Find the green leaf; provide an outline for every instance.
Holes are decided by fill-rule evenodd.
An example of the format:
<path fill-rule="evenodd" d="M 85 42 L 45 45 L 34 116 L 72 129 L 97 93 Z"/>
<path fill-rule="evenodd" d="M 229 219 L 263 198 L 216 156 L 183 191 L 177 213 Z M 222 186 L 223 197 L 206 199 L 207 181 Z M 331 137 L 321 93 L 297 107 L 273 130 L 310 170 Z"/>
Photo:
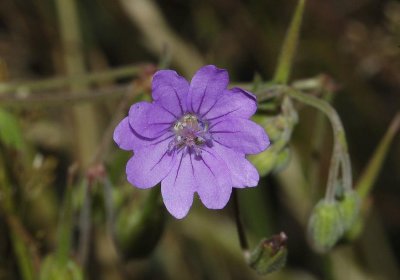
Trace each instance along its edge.
<path fill-rule="evenodd" d="M 23 142 L 22 132 L 18 122 L 16 118 L 10 113 L 5 110 L 0 108 L 0 139 L 1 143 L 10 148 L 13 148 L 19 150 L 23 149 L 24 140 Z"/>

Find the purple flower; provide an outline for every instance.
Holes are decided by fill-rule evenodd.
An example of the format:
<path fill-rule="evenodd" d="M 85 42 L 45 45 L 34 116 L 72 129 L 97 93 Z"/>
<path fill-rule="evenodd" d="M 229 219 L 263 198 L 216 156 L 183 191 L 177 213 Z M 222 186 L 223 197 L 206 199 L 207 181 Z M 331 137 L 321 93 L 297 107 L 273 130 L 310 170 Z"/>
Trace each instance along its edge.
<path fill-rule="evenodd" d="M 161 182 L 161 190 L 164 203 L 169 212 L 178 219 L 186 216 L 192 204 L 194 193 L 198 194 L 203 204 L 210 209 L 222 209 L 229 200 L 233 187 L 240 188 L 257 186 L 259 179 L 259 174 L 252 164 L 245 158 L 245 154 L 256 154 L 266 149 L 270 141 L 263 128 L 248 119 L 256 112 L 256 99 L 254 95 L 239 88 L 227 89 L 229 80 L 227 71 L 209 64 L 198 70 L 190 84 L 173 70 L 161 70 L 155 73 L 152 83 L 152 92 L 153 102 L 140 102 L 132 105 L 128 116 L 121 121 L 114 131 L 114 140 L 122 150 L 134 150 L 134 155 L 127 163 L 126 170 L 128 182 L 141 189 L 150 188 Z"/>

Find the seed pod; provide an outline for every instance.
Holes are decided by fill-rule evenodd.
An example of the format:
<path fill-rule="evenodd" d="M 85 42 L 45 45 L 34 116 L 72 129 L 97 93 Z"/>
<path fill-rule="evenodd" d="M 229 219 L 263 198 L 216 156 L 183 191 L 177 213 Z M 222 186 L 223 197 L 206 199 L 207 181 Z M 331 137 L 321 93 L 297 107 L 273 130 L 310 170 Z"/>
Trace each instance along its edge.
<path fill-rule="evenodd" d="M 343 198 L 339 201 L 338 205 L 341 214 L 345 232 L 346 231 L 350 229 L 354 223 L 358 216 L 360 205 L 360 199 L 358 195 L 355 191 L 348 191 L 344 193 Z"/>
<path fill-rule="evenodd" d="M 285 233 L 281 232 L 279 235 L 275 235 L 268 239 L 263 239 L 252 253 L 250 257 L 248 262 L 250 267 L 252 267 L 257 273 L 261 274 L 265 274 L 273 272 L 280 269 L 285 265 L 287 256 L 287 250 L 286 245 L 287 237 Z"/>
<path fill-rule="evenodd" d="M 309 221 L 308 230 L 309 239 L 313 248 L 320 253 L 325 253 L 331 249 L 342 236 L 344 231 L 344 227 L 339 207 L 337 203 L 324 200 L 322 200 L 314 207 Z"/>

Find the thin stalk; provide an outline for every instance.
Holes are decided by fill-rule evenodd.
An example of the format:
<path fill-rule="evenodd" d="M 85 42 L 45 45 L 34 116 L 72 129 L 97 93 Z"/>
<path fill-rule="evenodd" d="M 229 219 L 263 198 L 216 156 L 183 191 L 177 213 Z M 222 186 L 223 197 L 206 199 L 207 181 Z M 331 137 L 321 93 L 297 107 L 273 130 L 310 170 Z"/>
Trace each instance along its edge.
<path fill-rule="evenodd" d="M 395 136 L 398 132 L 400 128 L 400 112 L 398 112 L 392 121 L 386 133 L 379 144 L 375 151 L 366 168 L 362 174 L 361 177 L 356 185 L 356 189 L 361 198 L 365 198 L 370 192 L 372 187 L 374 184 L 381 169 L 389 148 Z"/>
<path fill-rule="evenodd" d="M 113 199 L 112 192 L 113 186 L 111 181 L 108 176 L 106 176 L 103 181 L 103 194 L 105 202 L 106 220 L 106 225 L 109 236 L 113 236 L 114 232 L 113 233 L 114 218 L 114 214 Z"/>
<path fill-rule="evenodd" d="M 12 246 L 19 269 L 23 278 L 29 280 L 34 280 L 36 275 L 37 275 L 40 264 L 40 260 L 38 255 L 37 248 L 32 237 L 31 237 L 29 233 L 24 227 L 17 215 L 16 207 L 13 194 L 14 192 L 12 187 L 13 183 L 17 184 L 11 170 L 10 166 L 5 164 L 8 160 L 0 144 L 0 203 L 0 218 L 3 216 L 10 230 L 8 233 L 11 239 Z"/>
<path fill-rule="evenodd" d="M 341 165 L 342 169 L 341 170 L 342 174 L 346 174 L 346 176 L 343 176 L 343 186 L 345 191 L 350 191 L 353 189 L 352 186 L 352 181 L 353 181 L 351 172 L 346 172 L 346 170 L 351 170 L 351 163 L 350 158 L 348 153 L 343 152 L 341 155 L 342 156 L 341 161 Z"/>
<path fill-rule="evenodd" d="M 71 241 L 72 231 L 74 219 L 74 212 L 72 202 L 73 183 L 75 175 L 78 167 L 75 163 L 74 165 L 70 166 L 68 170 L 67 185 L 64 197 L 63 202 L 60 218 L 58 222 L 58 236 L 56 252 L 57 260 L 58 264 L 66 264 L 68 260 L 69 256 L 69 252 L 71 247 Z"/>
<path fill-rule="evenodd" d="M 84 199 L 82 208 L 80 209 L 79 226 L 80 231 L 78 251 L 78 263 L 83 267 L 85 266 L 89 250 L 89 244 L 91 225 L 91 195 L 90 191 L 93 187 L 93 183 L 87 181 L 89 180 L 84 180 L 83 183 Z"/>
<path fill-rule="evenodd" d="M 336 183 L 338 178 L 340 162 L 340 148 L 337 144 L 335 140 L 334 143 L 334 150 L 333 148 L 331 159 L 330 166 L 327 183 L 325 198 L 328 202 L 334 202 L 335 200 L 336 188 Z"/>
<path fill-rule="evenodd" d="M 241 218 L 238 197 L 236 189 L 233 189 L 233 209 L 236 226 L 240 245 L 241 248 L 245 259 L 246 259 L 246 262 L 250 257 L 250 253 L 248 240 L 246 236 L 245 229 Z"/>
<path fill-rule="evenodd" d="M 11 229 L 11 233 L 10 236 L 12 241 L 14 252 L 16 256 L 18 263 L 19 268 L 20 268 L 23 279 L 28 280 L 35 280 L 35 272 L 33 264 L 32 255 L 30 252 L 28 244 L 24 238 L 24 230 L 21 224 L 17 218 L 11 215 L 7 216 L 7 221 Z"/>
<path fill-rule="evenodd" d="M 315 123 L 315 127 L 313 131 L 313 138 L 311 146 L 311 153 L 313 156 L 311 160 L 309 176 L 310 178 L 310 189 L 315 191 L 319 183 L 320 162 L 321 164 L 320 152 L 323 147 L 324 140 L 326 136 L 326 125 L 327 123 L 322 112 L 318 112 L 316 116 Z M 322 98 L 329 103 L 331 102 L 333 96 L 332 92 L 328 91 L 323 93 Z"/>
<path fill-rule="evenodd" d="M 273 80 L 274 82 L 282 84 L 286 84 L 288 81 L 293 63 L 293 59 L 295 54 L 298 42 L 300 30 L 304 9 L 305 4 L 306 0 L 299 0 L 298 4 L 286 35 L 281 51 L 280 55 L 278 59 L 278 63 Z"/>
<path fill-rule="evenodd" d="M 292 98 L 316 108 L 323 112 L 327 116 L 331 123 L 333 131 L 334 142 L 334 146 L 332 155 L 330 171 L 328 177 L 326 196 L 326 199 L 333 200 L 335 194 L 336 182 L 338 177 L 339 165 L 342 164 L 342 176 L 345 190 L 348 190 L 352 188 L 352 174 L 350 160 L 347 149 L 347 144 L 344 130 L 340 119 L 337 113 L 331 105 L 325 101 L 317 98 L 313 96 L 302 93 L 301 92 L 290 88 L 286 88 L 285 93 Z"/>

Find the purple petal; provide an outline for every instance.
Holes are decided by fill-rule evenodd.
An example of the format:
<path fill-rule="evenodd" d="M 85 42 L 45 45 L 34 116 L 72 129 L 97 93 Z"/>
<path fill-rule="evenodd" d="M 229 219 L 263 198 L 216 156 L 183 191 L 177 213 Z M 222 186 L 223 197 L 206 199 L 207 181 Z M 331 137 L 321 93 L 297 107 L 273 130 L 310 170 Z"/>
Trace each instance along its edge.
<path fill-rule="evenodd" d="M 194 76 L 191 81 L 188 98 L 188 109 L 195 113 L 202 115 L 208 111 L 213 107 L 217 100 L 222 94 L 227 87 L 229 80 L 228 74 L 226 70 L 219 69 L 212 65 L 208 65 L 199 69 Z"/>
<path fill-rule="evenodd" d="M 197 192 L 203 204 L 210 209 L 221 209 L 228 203 L 232 190 L 232 183 L 230 173 L 224 161 L 210 149 L 208 150 L 203 150 L 201 158 L 192 157 L 191 162 L 193 166 L 194 173 L 198 187 Z"/>
<path fill-rule="evenodd" d="M 131 128 L 141 136 L 147 138 L 156 138 L 170 130 L 172 124 L 176 121 L 176 117 L 171 113 L 167 111 L 158 105 L 154 103 L 143 102 L 139 102 L 132 105 L 129 112 L 129 121 Z"/>
<path fill-rule="evenodd" d="M 256 169 L 245 157 L 244 154 L 236 152 L 231 149 L 221 145 L 215 142 L 212 148 L 219 156 L 219 157 L 223 159 L 227 166 L 229 170 L 231 175 L 232 183 L 233 187 L 239 188 L 250 187 L 254 187 L 258 185 L 259 177 L 258 171 Z"/>
<path fill-rule="evenodd" d="M 113 138 L 114 140 L 121 149 L 126 150 L 133 150 L 134 148 L 135 137 L 129 123 L 128 117 L 125 117 L 117 126 L 114 131 Z"/>
<path fill-rule="evenodd" d="M 196 189 L 196 182 L 194 176 L 192 167 L 189 155 L 184 156 L 181 152 L 179 160 L 176 160 L 175 164 L 172 169 L 168 176 L 161 182 L 161 190 L 164 203 L 168 211 L 176 218 L 180 219 L 186 216 L 193 202 L 193 196 Z"/>
<path fill-rule="evenodd" d="M 134 156 L 127 162 L 126 171 L 128 181 L 135 186 L 143 189 L 152 187 L 158 183 L 167 176 L 170 171 L 175 160 L 175 152 L 171 155 L 167 154 L 169 140 L 164 140 L 162 142 L 145 147 L 143 147 L 135 152 Z"/>
<path fill-rule="evenodd" d="M 230 90 L 225 90 L 221 96 L 215 104 L 209 111 L 205 113 L 204 117 L 209 120 L 213 120 L 218 118 L 227 117 L 237 117 L 249 119 L 256 111 L 257 107 L 256 101 L 256 97 L 251 93 L 246 91 L 239 88 L 233 88 Z"/>
<path fill-rule="evenodd" d="M 152 84 L 152 95 L 154 100 L 161 106 L 177 115 L 178 118 L 187 111 L 186 105 L 186 101 L 189 89 L 189 84 L 186 79 L 177 74 L 177 72 L 170 70 L 161 70 L 157 71 L 153 77 Z"/>
<path fill-rule="evenodd" d="M 222 145 L 232 149 L 240 153 L 249 154 L 255 154 L 259 153 L 264 150 L 269 146 L 269 140 L 267 135 L 262 127 L 250 120 L 239 118 L 227 118 L 210 125 L 210 130 L 213 140 Z"/>
<path fill-rule="evenodd" d="M 117 126 L 114 131 L 113 138 L 119 147 L 124 150 L 136 150 L 146 146 L 153 145 L 166 139 L 170 139 L 174 136 L 172 132 L 168 132 L 164 134 L 157 138 L 146 138 L 141 136 L 132 129 L 129 123 L 129 118 L 125 117 Z"/>

